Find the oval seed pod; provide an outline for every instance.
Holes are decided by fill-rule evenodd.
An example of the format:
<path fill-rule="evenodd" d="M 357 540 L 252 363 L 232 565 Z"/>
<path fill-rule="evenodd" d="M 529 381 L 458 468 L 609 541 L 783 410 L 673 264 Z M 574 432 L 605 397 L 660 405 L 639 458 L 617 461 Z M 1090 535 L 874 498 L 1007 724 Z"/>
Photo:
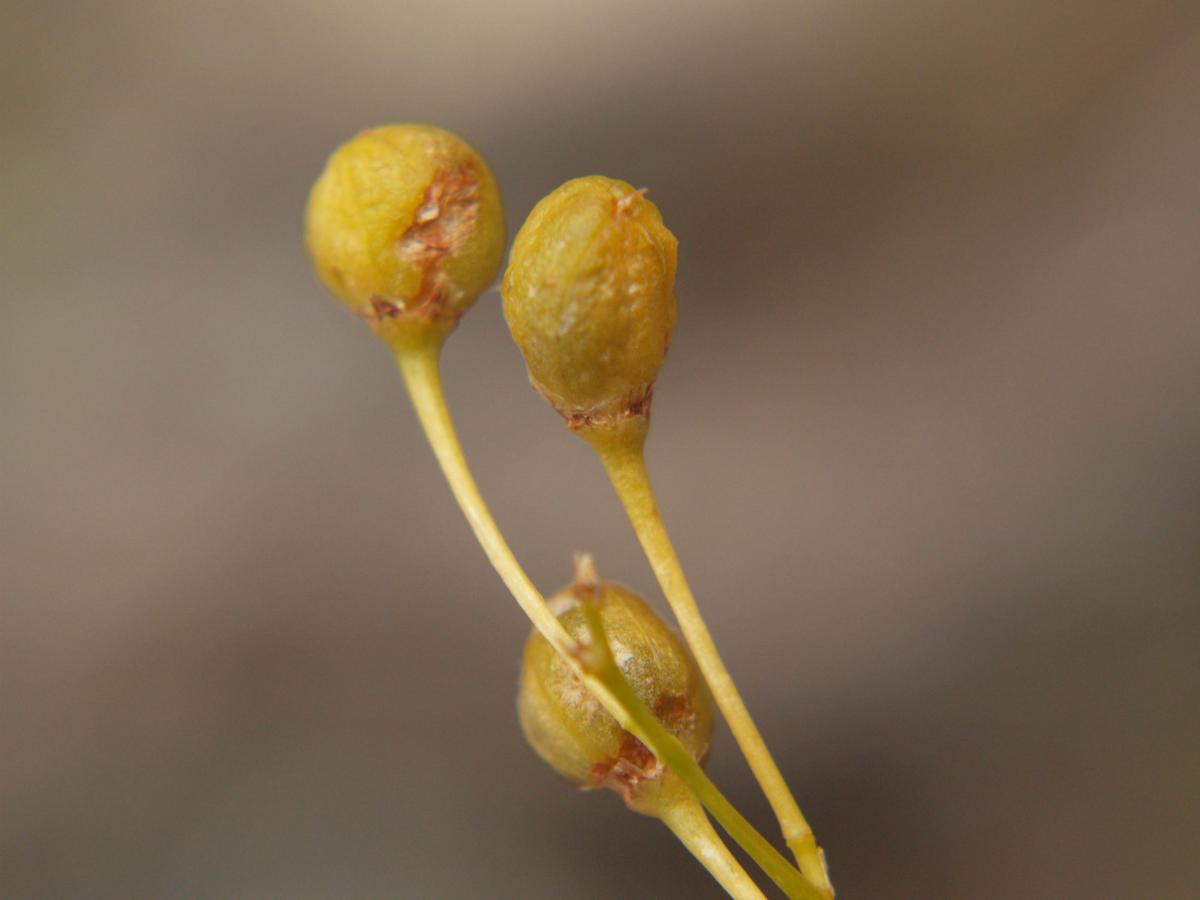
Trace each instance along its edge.
<path fill-rule="evenodd" d="M 503 282 L 504 311 L 510 330 L 527 363 L 531 382 L 573 427 L 648 412 L 653 384 L 667 352 L 676 317 L 674 289 L 678 240 L 664 225 L 657 207 L 624 181 L 592 175 L 565 183 L 537 204 L 516 236 Z"/>
<path fill-rule="evenodd" d="M 639 740 L 621 727 L 596 700 L 568 664 L 540 634 L 534 630 L 524 648 L 518 695 L 519 720 L 526 738 L 541 758 L 567 779 L 585 788 L 608 787 L 620 794 L 630 808 L 650 815 L 658 815 L 657 792 L 669 772 Z M 701 763 L 707 755 L 714 723 L 712 698 L 685 645 L 636 594 L 619 585 L 601 581 L 588 590 L 588 602 L 595 604 L 613 655 L 629 685 L 670 732 Z M 588 628 L 580 605 L 579 582 L 556 595 L 550 602 L 568 632 L 581 643 L 588 641 Z"/>
<path fill-rule="evenodd" d="M 319 276 L 328 289 L 391 344 L 448 332 L 494 279 L 502 260 L 505 235 L 501 203 L 494 177 L 483 159 L 468 144 L 449 132 L 428 125 L 397 124 L 364 131 L 334 151 L 312 189 L 306 215 L 306 242 Z"/>

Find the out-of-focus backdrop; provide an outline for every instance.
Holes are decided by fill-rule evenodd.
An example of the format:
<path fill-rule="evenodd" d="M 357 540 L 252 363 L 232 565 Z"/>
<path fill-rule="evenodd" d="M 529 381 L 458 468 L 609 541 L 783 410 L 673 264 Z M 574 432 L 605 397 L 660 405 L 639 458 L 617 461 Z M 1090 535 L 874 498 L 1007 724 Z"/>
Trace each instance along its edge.
<path fill-rule="evenodd" d="M 556 779 L 522 742 L 512 710 L 518 655 L 528 627 L 473 541 L 426 450 L 386 352 L 316 284 L 301 244 L 302 205 L 327 153 L 362 127 L 405 119 L 435 123 L 463 134 L 492 161 L 513 232 L 536 200 L 568 177 L 600 172 L 646 186 L 680 239 L 680 326 L 656 398 L 649 458 L 667 518 L 720 647 L 826 848 L 842 898 L 1195 898 L 1200 866 L 1200 29 L 1191 4 L 1154 0 L 664 3 L 149 2 L 6 2 L 0 10 L 0 896 L 15 898 L 686 898 L 720 893 L 661 826 L 625 812 L 615 796 L 578 793 Z M 533 578 L 548 592 L 568 580 L 571 551 L 594 550 L 603 572 L 662 603 L 597 463 L 529 387 L 493 292 L 466 318 L 445 355 L 448 391 L 483 492 Z M 770 834 L 774 824 L 725 733 L 710 763 L 715 779 Z"/>

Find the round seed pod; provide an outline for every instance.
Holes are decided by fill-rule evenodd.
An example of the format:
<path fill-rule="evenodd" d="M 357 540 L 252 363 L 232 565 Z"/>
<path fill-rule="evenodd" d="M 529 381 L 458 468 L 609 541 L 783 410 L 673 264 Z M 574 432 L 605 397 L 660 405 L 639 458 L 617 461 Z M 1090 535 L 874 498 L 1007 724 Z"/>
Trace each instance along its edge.
<path fill-rule="evenodd" d="M 522 731 L 539 756 L 568 780 L 585 788 L 607 787 L 617 792 L 633 810 L 656 815 L 658 790 L 669 772 L 644 745 L 606 712 L 563 658 L 537 631 L 532 633 L 524 648 L 517 703 Z M 686 646 L 635 593 L 619 585 L 600 581 L 581 601 L 578 584 L 566 588 L 550 601 L 568 632 L 582 644 L 590 638 L 580 602 L 595 603 L 613 656 L 631 687 L 668 730 L 701 763 L 708 753 L 714 722 L 712 698 Z"/>
<path fill-rule="evenodd" d="M 306 213 L 306 241 L 318 275 L 327 288 L 390 344 L 450 331 L 461 315 L 494 280 L 502 260 L 505 234 L 500 197 L 493 175 L 480 155 L 454 134 L 427 125 L 399 124 L 364 131 L 334 151 L 312 189 Z"/>
<path fill-rule="evenodd" d="M 664 225 L 657 207 L 624 181 L 591 175 L 564 183 L 535 206 L 514 241 L 502 287 L 505 317 L 526 362 L 532 383 L 573 428 L 648 412 L 654 381 L 664 360 L 676 320 L 675 278 L 678 240 Z"/>

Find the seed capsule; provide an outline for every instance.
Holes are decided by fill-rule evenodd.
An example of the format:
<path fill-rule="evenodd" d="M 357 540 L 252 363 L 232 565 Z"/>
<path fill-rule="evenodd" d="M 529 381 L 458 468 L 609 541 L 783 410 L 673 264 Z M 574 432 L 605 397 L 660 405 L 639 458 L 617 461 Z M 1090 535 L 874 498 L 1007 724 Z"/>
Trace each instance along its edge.
<path fill-rule="evenodd" d="M 676 317 L 674 289 L 678 240 L 664 225 L 657 207 L 624 181 L 592 175 L 567 182 L 537 204 L 515 238 L 503 284 L 504 311 L 510 330 L 527 363 L 531 382 L 573 427 L 648 412 L 653 384 L 667 352 Z"/>
<path fill-rule="evenodd" d="M 567 779 L 585 788 L 608 787 L 620 794 L 630 808 L 655 815 L 656 792 L 668 771 L 638 739 L 623 729 L 602 707 L 555 649 L 535 630 L 525 645 L 518 697 L 518 712 L 524 734 L 539 756 Z M 602 581 L 589 590 L 588 602 L 595 604 L 614 658 L 631 687 L 664 725 L 699 762 L 706 757 L 713 729 L 713 701 L 685 645 L 638 596 L 622 586 Z M 582 644 L 589 639 L 576 582 L 549 601 L 569 633 Z"/>
<path fill-rule="evenodd" d="M 505 236 L 500 197 L 492 174 L 483 159 L 465 142 L 446 131 L 426 125 L 404 124 L 365 130 L 335 151 L 311 191 L 306 217 L 306 241 L 320 278 L 329 290 L 390 343 L 447 332 L 494 279 L 502 259 Z"/>

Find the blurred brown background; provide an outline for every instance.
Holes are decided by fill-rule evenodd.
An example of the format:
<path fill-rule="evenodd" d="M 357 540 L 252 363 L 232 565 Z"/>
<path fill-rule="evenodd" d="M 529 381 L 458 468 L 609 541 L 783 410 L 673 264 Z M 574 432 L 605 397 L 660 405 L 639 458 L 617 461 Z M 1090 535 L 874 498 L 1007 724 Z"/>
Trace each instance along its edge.
<path fill-rule="evenodd" d="M 724 654 L 826 848 L 843 898 L 1195 898 L 1200 871 L 1200 31 L 1193 4 L 1151 0 L 669 3 L 123 2 L 4 2 L 0 9 L 0 397 L 0 895 L 7 898 L 710 897 L 719 892 L 656 823 L 627 814 L 613 795 L 579 794 L 558 781 L 522 743 L 512 707 L 518 652 L 528 627 L 473 542 L 426 450 L 386 353 L 316 285 L 300 242 L 302 205 L 327 153 L 362 126 L 398 120 L 431 121 L 463 134 L 488 156 L 503 187 L 512 230 L 539 197 L 570 176 L 601 172 L 647 186 L 681 240 L 680 327 L 657 394 L 650 458 L 667 519 Z M 571 551 L 593 549 L 606 575 L 660 596 L 595 461 L 531 390 L 492 293 L 465 321 L 446 354 L 448 390 L 483 491 L 535 580 L 549 591 L 568 579 Z M 774 825 L 725 734 L 710 768 L 768 834 Z"/>

